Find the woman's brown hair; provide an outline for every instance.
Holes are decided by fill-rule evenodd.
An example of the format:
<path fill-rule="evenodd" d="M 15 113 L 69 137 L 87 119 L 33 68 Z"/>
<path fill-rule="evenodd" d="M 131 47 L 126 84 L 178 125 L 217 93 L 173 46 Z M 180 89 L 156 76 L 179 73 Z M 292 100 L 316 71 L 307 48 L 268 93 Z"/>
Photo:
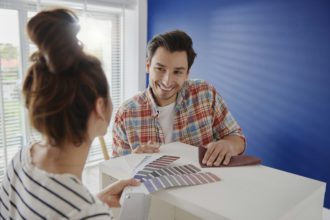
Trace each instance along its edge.
<path fill-rule="evenodd" d="M 25 103 L 28 110 L 31 123 L 33 127 L 47 138 L 51 145 L 59 146 L 68 141 L 73 143 L 78 146 L 87 138 L 87 122 L 90 115 L 94 109 L 97 98 L 102 97 L 106 102 L 109 101 L 109 89 L 106 77 L 102 69 L 100 61 L 96 58 L 90 55 L 85 54 L 81 44 L 76 36 L 80 29 L 77 16 L 71 11 L 67 9 L 54 9 L 47 11 L 42 11 L 31 18 L 27 25 L 27 31 L 30 38 L 38 47 L 38 51 L 31 55 L 32 64 L 27 72 L 23 87 L 23 93 L 25 97 Z"/>

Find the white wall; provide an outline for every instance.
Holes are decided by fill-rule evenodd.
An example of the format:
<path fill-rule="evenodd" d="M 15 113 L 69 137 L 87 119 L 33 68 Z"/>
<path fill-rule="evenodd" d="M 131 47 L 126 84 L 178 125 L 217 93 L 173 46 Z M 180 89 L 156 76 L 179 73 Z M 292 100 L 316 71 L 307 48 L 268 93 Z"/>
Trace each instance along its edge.
<path fill-rule="evenodd" d="M 124 35 L 125 39 L 124 50 L 123 83 L 124 90 L 123 99 L 125 100 L 135 95 L 139 91 L 141 91 L 145 89 L 146 76 L 145 65 L 146 48 L 147 40 L 147 0 L 138 0 L 134 8 L 130 9 L 125 9 L 124 24 Z"/>

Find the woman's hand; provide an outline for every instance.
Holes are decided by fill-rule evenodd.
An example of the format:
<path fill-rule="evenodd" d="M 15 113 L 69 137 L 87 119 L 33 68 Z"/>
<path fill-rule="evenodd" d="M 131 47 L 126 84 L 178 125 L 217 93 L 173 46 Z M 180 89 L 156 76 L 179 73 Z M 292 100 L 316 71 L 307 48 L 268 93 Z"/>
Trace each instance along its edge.
<path fill-rule="evenodd" d="M 119 201 L 121 194 L 123 190 L 126 186 L 137 186 L 141 183 L 138 180 L 134 179 L 128 179 L 124 180 L 120 180 L 108 186 L 100 192 L 97 195 L 97 196 L 101 201 L 105 203 L 110 207 L 120 207 Z"/>

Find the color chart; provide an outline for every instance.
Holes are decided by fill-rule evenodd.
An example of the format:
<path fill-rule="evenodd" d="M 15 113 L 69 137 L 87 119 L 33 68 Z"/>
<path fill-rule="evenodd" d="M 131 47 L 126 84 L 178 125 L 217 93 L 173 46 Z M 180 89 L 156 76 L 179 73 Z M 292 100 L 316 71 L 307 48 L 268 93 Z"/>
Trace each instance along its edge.
<path fill-rule="evenodd" d="M 191 164 L 187 164 L 189 165 L 183 165 L 179 166 L 169 167 L 153 171 L 152 173 L 148 174 L 146 179 L 150 179 L 155 177 L 171 175 L 181 175 L 195 173 L 200 172 L 201 170 L 195 166 Z"/>
<path fill-rule="evenodd" d="M 175 156 L 164 155 L 148 164 L 141 170 L 137 172 L 134 176 L 135 179 L 139 179 L 141 182 L 146 179 L 148 179 L 148 177 L 147 176 L 152 173 L 167 166 L 176 160 L 180 158 Z"/>
<path fill-rule="evenodd" d="M 220 178 L 213 174 L 208 172 L 204 173 L 196 173 L 181 175 L 174 175 L 162 176 L 150 179 L 145 181 L 144 184 L 148 191 L 151 193 L 164 189 L 168 188 L 186 186 L 190 186 L 204 184 L 220 181 Z"/>
<path fill-rule="evenodd" d="M 143 169 L 137 172 L 134 176 L 135 179 L 139 179 L 143 184 L 149 193 L 155 192 L 164 189 L 175 187 L 190 186 L 210 183 L 220 181 L 220 178 L 213 174 L 209 172 L 204 173 L 200 172 L 202 170 L 197 167 L 191 164 L 182 165 L 169 167 L 170 164 L 180 158 L 175 156 L 164 155 L 154 160 L 149 163 L 146 161 L 148 158 L 141 160 L 147 163 L 146 164 Z"/>

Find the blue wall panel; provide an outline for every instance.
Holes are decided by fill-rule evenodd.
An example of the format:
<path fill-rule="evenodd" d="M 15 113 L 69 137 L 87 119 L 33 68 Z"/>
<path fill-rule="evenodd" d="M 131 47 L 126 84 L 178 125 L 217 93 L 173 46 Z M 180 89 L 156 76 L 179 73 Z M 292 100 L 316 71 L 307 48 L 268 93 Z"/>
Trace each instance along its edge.
<path fill-rule="evenodd" d="M 198 55 L 191 71 L 191 78 L 199 78 L 207 80 L 213 84 L 224 98 L 230 109 L 242 127 L 248 142 L 247 153 L 257 155 L 263 159 L 263 164 L 276 168 L 308 177 L 330 183 L 330 38 L 330 1 L 303 0 L 299 1 L 276 1 L 238 0 L 234 1 L 216 0 L 148 0 L 148 39 L 156 34 L 175 29 L 182 29 L 191 35 Z M 328 184 L 326 195 L 325 206 L 330 208 L 330 188 Z"/>

